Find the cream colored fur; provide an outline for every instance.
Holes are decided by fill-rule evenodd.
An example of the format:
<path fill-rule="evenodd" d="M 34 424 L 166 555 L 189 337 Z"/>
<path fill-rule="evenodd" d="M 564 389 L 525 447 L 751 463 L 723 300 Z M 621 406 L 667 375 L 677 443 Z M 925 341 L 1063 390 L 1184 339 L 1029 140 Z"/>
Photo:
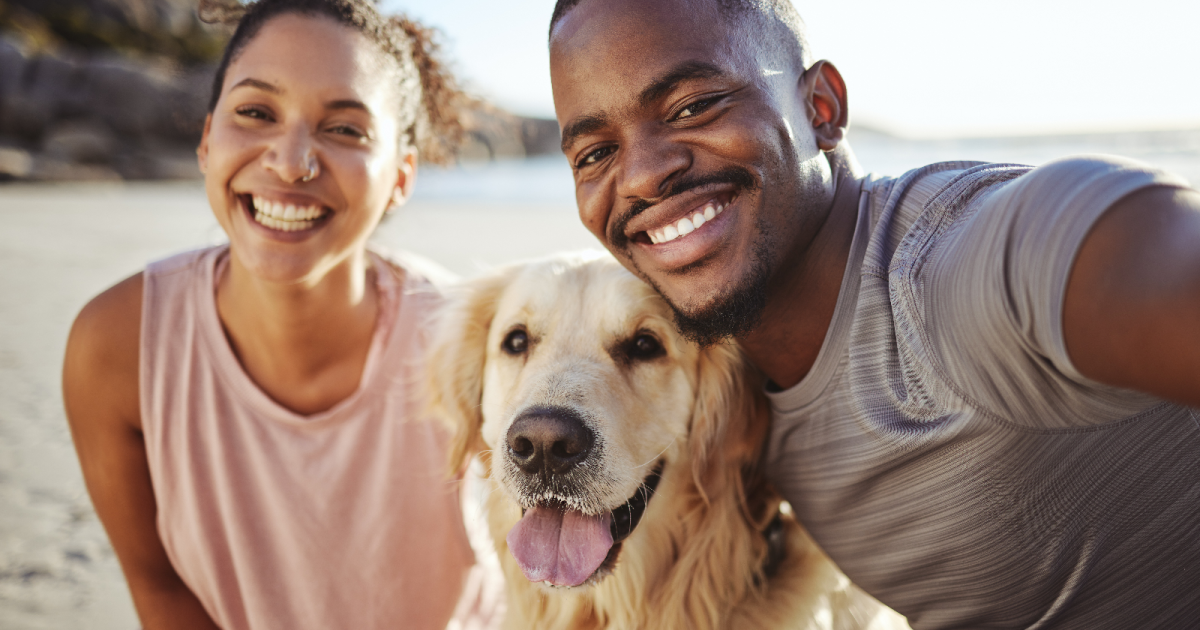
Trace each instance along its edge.
<path fill-rule="evenodd" d="M 780 501 L 764 482 L 756 465 L 768 429 L 768 413 L 758 385 L 733 344 L 700 349 L 675 332 L 668 308 L 651 289 L 604 255 L 570 255 L 507 268 L 465 284 L 439 319 L 430 360 L 433 407 L 455 430 L 451 462 L 457 471 L 476 453 L 489 471 L 488 524 L 505 573 L 508 603 L 507 628 L 790 628 L 904 628 L 903 619 L 853 587 L 792 518 L 785 518 L 786 558 L 769 580 L 761 570 L 768 549 L 761 531 L 779 510 Z M 513 467 L 505 462 L 505 434 L 515 416 L 532 405 L 570 406 L 588 418 L 597 440 L 596 473 L 580 504 L 591 514 L 624 504 L 658 462 L 665 462 L 661 481 L 639 525 L 625 541 L 612 574 L 578 588 L 553 588 L 528 582 L 506 547 L 505 536 L 521 517 L 522 498 Z M 614 358 L 613 346 L 637 334 L 651 334 L 664 346 L 667 355 L 650 361 L 626 363 Z M 515 325 L 527 328 L 531 349 L 521 358 L 500 351 L 501 340 Z"/>

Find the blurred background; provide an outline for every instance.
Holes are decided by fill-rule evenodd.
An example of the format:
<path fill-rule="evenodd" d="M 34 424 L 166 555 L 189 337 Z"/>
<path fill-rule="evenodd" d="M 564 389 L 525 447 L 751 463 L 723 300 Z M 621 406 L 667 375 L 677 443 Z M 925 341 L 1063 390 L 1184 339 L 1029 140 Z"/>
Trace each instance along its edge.
<path fill-rule="evenodd" d="M 1200 39 L 1193 32 L 1200 19 L 1200 3 L 1177 0 L 1012 0 L 992 7 L 952 0 L 858 1 L 801 4 L 815 55 L 835 61 L 850 86 L 851 137 L 866 169 L 889 174 L 948 157 L 1040 163 L 1048 156 L 1085 151 L 1116 152 L 1164 163 L 1190 175 L 1200 127 Z M 174 180 L 196 178 L 194 151 L 213 72 L 226 32 L 200 23 L 195 14 L 195 0 L 0 0 L 0 179 L 25 181 Z M 466 86 L 492 105 L 471 116 L 469 141 L 462 151 L 464 162 L 481 162 L 557 155 L 546 40 L 553 0 L 381 0 L 384 10 L 405 12 L 441 30 L 443 46 Z"/>
<path fill-rule="evenodd" d="M 74 315 L 90 297 L 159 256 L 224 239 L 208 209 L 194 157 L 214 67 L 227 34 L 197 21 L 194 0 L 0 0 L 0 629 L 134 629 L 138 626 L 119 568 L 86 495 L 62 410 L 58 378 L 66 335 Z M 849 137 L 865 169 L 892 176 L 933 161 L 957 159 L 1036 163 L 1075 153 L 1114 153 L 1140 159 L 1200 182 L 1200 41 L 1200 3 L 1188 0 L 1009 0 L 1001 4 L 942 0 L 798 2 L 816 56 L 834 61 L 849 85 L 852 123 Z M 422 166 L 412 201 L 376 232 L 378 245 L 413 250 L 463 274 L 521 257 L 595 245 L 575 216 L 570 170 L 559 153 L 548 74 L 547 27 L 554 0 L 381 0 L 385 11 L 401 11 L 441 29 L 444 49 L 464 83 L 487 104 L 473 113 L 459 163 L 444 169 Z"/>

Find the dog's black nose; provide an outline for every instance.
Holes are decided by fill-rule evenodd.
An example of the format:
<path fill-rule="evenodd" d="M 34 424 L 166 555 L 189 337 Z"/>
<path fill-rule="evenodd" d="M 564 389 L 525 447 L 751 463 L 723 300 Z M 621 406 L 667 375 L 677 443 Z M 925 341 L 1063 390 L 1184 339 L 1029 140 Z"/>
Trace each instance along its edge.
<path fill-rule="evenodd" d="M 543 471 L 552 474 L 565 474 L 587 458 L 594 444 L 594 434 L 583 422 L 579 415 L 570 409 L 559 407 L 540 407 L 524 411 L 512 424 L 506 436 L 510 459 L 526 474 L 537 474 Z"/>

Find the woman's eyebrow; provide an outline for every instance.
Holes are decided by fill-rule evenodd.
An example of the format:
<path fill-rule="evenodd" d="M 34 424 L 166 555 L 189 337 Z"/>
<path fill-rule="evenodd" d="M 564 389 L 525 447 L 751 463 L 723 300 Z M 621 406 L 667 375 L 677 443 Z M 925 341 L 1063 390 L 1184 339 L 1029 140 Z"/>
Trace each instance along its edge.
<path fill-rule="evenodd" d="M 324 107 L 328 110 L 338 110 L 351 109 L 360 110 L 366 113 L 370 114 L 370 111 L 366 105 L 360 101 L 352 99 L 341 99 L 327 102 Z"/>
<path fill-rule="evenodd" d="M 241 88 L 254 88 L 274 94 L 284 94 L 283 89 L 270 83 L 254 78 L 247 78 L 240 81 L 229 90 L 231 91 Z M 363 102 L 353 99 L 338 99 L 326 103 L 324 107 L 328 110 L 339 110 L 352 109 L 370 113 L 369 109 Z"/>
<path fill-rule="evenodd" d="M 281 94 L 285 92 L 282 88 L 262 80 L 250 77 L 242 80 L 229 89 L 231 91 L 245 87 L 249 87 L 254 88 L 275 94 Z M 367 106 L 361 101 L 354 99 L 338 99 L 325 103 L 326 109 L 355 109 L 368 110 Z"/>
<path fill-rule="evenodd" d="M 244 87 L 251 87 L 275 94 L 279 94 L 283 92 L 283 90 L 273 84 L 254 78 L 247 78 L 240 81 L 229 89 L 232 91 Z"/>

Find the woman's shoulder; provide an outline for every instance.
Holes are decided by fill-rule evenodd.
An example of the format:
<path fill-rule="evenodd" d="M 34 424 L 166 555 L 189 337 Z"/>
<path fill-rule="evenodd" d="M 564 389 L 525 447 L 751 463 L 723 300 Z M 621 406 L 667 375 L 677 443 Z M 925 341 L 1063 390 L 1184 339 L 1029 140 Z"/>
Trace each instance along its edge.
<path fill-rule="evenodd" d="M 127 354 L 131 351 L 136 362 L 140 330 L 144 280 L 144 272 L 139 272 L 121 281 L 96 296 L 83 307 L 76 318 L 71 330 L 70 339 L 79 342 L 78 351 L 103 351 L 107 354 Z"/>
<path fill-rule="evenodd" d="M 89 403 L 108 407 L 122 417 L 136 419 L 138 406 L 139 351 L 144 274 L 139 272 L 99 294 L 85 305 L 76 318 L 70 331 L 64 360 L 63 377 L 64 395 L 70 408 L 72 399 L 78 398 Z"/>
<path fill-rule="evenodd" d="M 152 278 L 182 274 L 202 272 L 205 266 L 214 264 L 229 248 L 228 244 L 217 245 L 179 252 L 154 260 L 147 264 L 145 273 Z"/>
<path fill-rule="evenodd" d="M 139 415 L 139 388 L 140 351 L 144 304 L 148 287 L 162 287 L 164 278 L 192 271 L 210 256 L 218 255 L 224 248 L 219 246 L 175 254 L 150 263 L 146 269 L 121 281 L 94 297 L 81 309 L 71 328 L 64 358 L 63 377 L 64 397 L 78 397 L 83 404 L 109 406 L 113 412 L 136 421 Z"/>
<path fill-rule="evenodd" d="M 391 250 L 373 244 L 370 251 L 383 261 L 401 282 L 405 284 L 408 291 L 417 290 L 426 290 L 440 295 L 448 287 L 460 280 L 458 276 L 433 260 L 411 252 L 400 250 Z"/>

